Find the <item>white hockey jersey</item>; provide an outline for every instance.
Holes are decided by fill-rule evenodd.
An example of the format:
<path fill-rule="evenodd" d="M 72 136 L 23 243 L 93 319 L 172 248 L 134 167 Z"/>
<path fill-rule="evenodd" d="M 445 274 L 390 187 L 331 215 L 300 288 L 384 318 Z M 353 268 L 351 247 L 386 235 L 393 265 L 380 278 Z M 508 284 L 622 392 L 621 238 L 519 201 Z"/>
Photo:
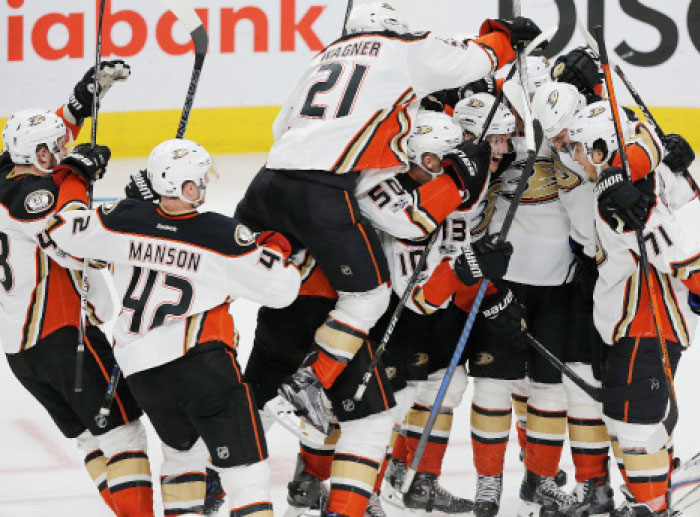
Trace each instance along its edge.
<path fill-rule="evenodd" d="M 50 177 L 27 174 L 16 174 L 10 166 L 0 176 L 0 334 L 3 347 L 7 354 L 18 353 L 32 347 L 41 339 L 66 326 L 78 327 L 80 319 L 80 295 L 82 279 L 82 262 L 60 253 L 47 244 L 40 236 L 57 208 L 58 189 Z M 114 309 L 105 278 L 101 271 L 89 267 L 88 274 L 89 292 L 87 310 L 88 322 L 98 324 L 112 317 Z"/>
<path fill-rule="evenodd" d="M 73 255 L 100 259 L 113 264 L 115 285 L 122 307 L 114 328 L 115 355 L 125 375 L 161 365 L 182 356 L 197 344 L 218 341 L 234 347 L 234 326 L 227 307 L 234 298 L 241 297 L 272 307 L 283 307 L 294 301 L 300 286 L 300 274 L 296 267 L 288 263 L 276 249 L 256 245 L 256 234 L 233 219 L 211 212 L 206 213 L 192 212 L 176 215 L 166 213 L 154 204 L 126 199 L 115 204 L 104 205 L 96 210 L 77 210 L 57 216 L 49 226 L 49 234 L 59 248 Z"/>
<path fill-rule="evenodd" d="M 267 167 L 271 169 L 296 169 L 326 171 L 338 174 L 375 168 L 387 168 L 408 164 L 404 146 L 421 98 L 431 92 L 463 85 L 488 75 L 511 59 L 512 51 L 509 45 L 495 48 L 481 42 L 484 38 L 473 41 L 467 47 L 451 44 L 430 33 L 400 35 L 392 33 L 366 33 L 346 36 L 329 45 L 312 60 L 293 91 L 284 103 L 273 127 L 275 142 L 269 153 Z M 487 35 L 495 42 L 498 35 Z"/>
<path fill-rule="evenodd" d="M 533 171 L 516 212 L 507 240 L 512 243 L 514 249 L 505 279 L 522 284 L 544 286 L 559 285 L 565 282 L 573 256 L 569 243 L 570 221 L 559 198 L 560 182 L 555 171 L 550 146 L 542 145 L 538 154 Z M 497 198 L 494 214 L 490 222 L 489 233 L 493 234 L 500 231 L 513 195 L 523 171 L 527 157 L 524 138 L 512 138 L 516 154 L 516 158 L 510 167 L 502 173 L 501 180 L 503 184 L 501 191 Z M 572 185 L 581 180 L 573 176 L 567 179 Z"/>
<path fill-rule="evenodd" d="M 700 292 L 700 239 L 695 233 L 689 233 L 677 219 L 674 212 L 693 197 L 684 179 L 673 174 L 663 163 L 647 181 L 653 182 L 656 202 L 645 225 L 644 238 L 658 304 L 661 311 L 661 324 L 665 338 L 676 342 L 685 347 L 690 346 L 697 324 L 697 317 L 690 309 L 687 302 L 689 285 L 695 293 Z M 598 214 L 595 223 L 598 240 L 597 260 L 599 276 L 594 293 L 594 320 L 599 333 L 609 345 L 624 337 L 652 337 L 656 335 L 646 282 L 642 282 L 642 270 L 635 231 L 615 232 Z"/>

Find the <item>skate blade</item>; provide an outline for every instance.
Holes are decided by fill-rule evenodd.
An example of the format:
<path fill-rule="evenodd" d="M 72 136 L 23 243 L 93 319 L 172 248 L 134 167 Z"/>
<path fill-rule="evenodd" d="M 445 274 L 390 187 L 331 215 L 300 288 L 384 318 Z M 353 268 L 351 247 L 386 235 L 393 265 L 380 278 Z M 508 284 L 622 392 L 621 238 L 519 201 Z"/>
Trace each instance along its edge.
<path fill-rule="evenodd" d="M 281 425 L 299 439 L 307 440 L 313 443 L 323 444 L 327 436 L 303 418 L 296 414 L 296 408 L 286 399 L 278 395 L 265 404 L 264 410 L 271 416 Z"/>
<path fill-rule="evenodd" d="M 541 505 L 537 503 L 525 501 L 521 501 L 521 504 L 516 517 L 540 517 Z"/>
<path fill-rule="evenodd" d="M 309 507 L 296 507 L 289 504 L 287 509 L 283 515 L 283 517 L 306 517 L 314 514 L 309 512 L 316 512 L 315 516 L 316 515 L 320 515 L 320 510 L 313 510 Z"/>
<path fill-rule="evenodd" d="M 381 500 L 395 507 L 404 510 L 405 506 L 403 502 L 403 494 L 398 490 L 388 483 L 384 483 L 381 492 Z"/>

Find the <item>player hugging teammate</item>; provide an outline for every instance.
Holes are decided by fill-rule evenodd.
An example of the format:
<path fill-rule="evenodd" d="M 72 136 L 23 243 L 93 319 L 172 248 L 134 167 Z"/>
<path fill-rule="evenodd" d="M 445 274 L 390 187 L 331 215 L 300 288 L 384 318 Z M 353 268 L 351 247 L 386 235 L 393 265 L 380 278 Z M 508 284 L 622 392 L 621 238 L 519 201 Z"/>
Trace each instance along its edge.
<path fill-rule="evenodd" d="M 495 78 L 541 30 L 528 18 L 484 21 L 477 37 L 445 40 L 430 33 L 411 33 L 399 11 L 377 1 L 351 10 L 344 34 L 311 60 L 274 121 L 274 146 L 231 217 L 199 210 L 217 173 L 211 155 L 196 142 L 177 138 L 155 146 L 146 169 L 131 176 L 124 200 L 90 209 L 86 187 L 104 175 L 111 152 L 104 146 L 77 146 L 69 155 L 64 146 L 90 112 L 89 71 L 63 110 L 20 112 L 4 128 L 0 183 L 0 332 L 14 375 L 43 404 L 67 437 L 76 438 L 102 496 L 117 515 L 152 515 L 152 490 L 143 429 L 137 419 L 143 407 L 162 441 L 161 494 L 166 515 L 213 514 L 206 488 L 216 470 L 230 517 L 272 515 L 265 433 L 276 419 L 301 438 L 297 467 L 288 486 L 288 515 L 383 517 L 382 500 L 403 509 L 491 517 L 516 513 L 502 504 L 505 455 L 514 413 L 523 468 L 518 516 L 682 516 L 668 496 L 671 476 L 696 484 L 693 461 L 674 471 L 672 432 L 677 416 L 673 377 L 683 350 L 692 342 L 700 306 L 700 241 L 678 220 L 677 211 L 697 196 L 684 174 L 695 155 L 681 135 L 657 136 L 655 128 L 612 103 L 596 53 L 577 47 L 554 62 L 533 55 L 521 60 L 520 80 Z M 455 408 L 461 403 L 470 376 L 475 380 L 471 405 L 471 439 L 477 482 L 474 500 L 449 493 L 439 481 Z M 243 374 L 235 356 L 239 341 L 228 306 L 239 295 L 260 303 L 252 352 Z M 91 263 L 84 394 L 71 393 L 80 313 L 79 274 L 84 259 Z M 111 349 L 96 325 L 106 319 L 107 281 L 113 282 L 121 304 Z M 94 420 L 116 358 L 121 373 L 110 418 Z M 615 508 L 609 468 L 610 447 L 624 478 L 626 501 Z M 567 433 L 575 468 L 576 488 L 568 493 L 559 464 Z M 104 91 L 129 74 L 124 62 L 105 62 L 99 79 Z M 692 493 L 682 501 L 690 516 L 700 501 Z M 454 345 L 467 336 L 462 358 Z M 97 269 L 109 264 L 111 280 Z"/>

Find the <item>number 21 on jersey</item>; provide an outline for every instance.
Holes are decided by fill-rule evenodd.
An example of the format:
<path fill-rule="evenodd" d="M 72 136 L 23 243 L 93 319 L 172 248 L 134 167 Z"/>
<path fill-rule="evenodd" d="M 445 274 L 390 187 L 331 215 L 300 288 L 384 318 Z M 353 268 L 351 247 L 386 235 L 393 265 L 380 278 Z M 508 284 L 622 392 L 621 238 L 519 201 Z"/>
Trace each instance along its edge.
<path fill-rule="evenodd" d="M 327 119 L 329 107 L 334 106 L 335 111 L 332 115 L 334 119 L 344 117 L 351 113 L 361 85 L 369 67 L 364 65 L 354 64 L 351 72 L 346 70 L 344 64 L 332 62 L 321 65 L 318 73 L 325 76 L 313 84 L 308 91 L 300 113 L 300 117 L 314 119 Z M 343 82 L 341 77 L 344 81 L 344 87 L 342 91 L 335 89 L 339 82 Z"/>

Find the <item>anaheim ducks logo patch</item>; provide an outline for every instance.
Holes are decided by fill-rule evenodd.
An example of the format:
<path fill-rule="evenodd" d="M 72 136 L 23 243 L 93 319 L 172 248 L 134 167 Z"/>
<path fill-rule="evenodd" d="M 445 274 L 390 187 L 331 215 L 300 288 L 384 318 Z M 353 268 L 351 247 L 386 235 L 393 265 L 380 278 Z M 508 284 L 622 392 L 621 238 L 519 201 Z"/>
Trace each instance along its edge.
<path fill-rule="evenodd" d="M 481 108 L 485 107 L 485 106 L 484 102 L 477 98 L 471 98 L 467 104 L 467 106 L 475 108 Z"/>
<path fill-rule="evenodd" d="M 25 199 L 24 206 L 26 211 L 31 214 L 42 212 L 53 206 L 54 200 L 54 194 L 47 190 L 40 190 L 30 193 Z"/>
<path fill-rule="evenodd" d="M 246 226 L 242 224 L 238 224 L 236 228 L 234 234 L 234 238 L 237 244 L 241 246 L 248 246 L 255 242 L 255 234 Z"/>
<path fill-rule="evenodd" d="M 427 125 L 419 125 L 421 126 L 417 126 L 414 132 L 414 134 L 421 135 L 432 133 L 433 129 L 431 126 Z"/>
<path fill-rule="evenodd" d="M 495 357 L 493 354 L 486 352 L 480 352 L 477 356 L 474 362 L 475 366 L 485 366 L 490 364 L 495 361 Z"/>
<path fill-rule="evenodd" d="M 44 122 L 46 119 L 44 115 L 35 115 L 29 119 L 29 123 L 30 127 L 34 127 Z"/>
<path fill-rule="evenodd" d="M 108 214 L 112 212 L 117 206 L 119 202 L 120 201 L 115 201 L 111 202 L 107 202 L 101 205 L 101 210 L 104 214 Z"/>
<path fill-rule="evenodd" d="M 602 106 L 598 106 L 589 111 L 588 118 L 592 118 L 606 112 L 606 108 Z"/>
<path fill-rule="evenodd" d="M 427 353 L 421 352 L 420 353 L 416 353 L 414 357 L 414 361 L 412 365 L 417 367 L 419 366 L 423 366 L 427 364 L 429 360 L 429 356 Z"/>
<path fill-rule="evenodd" d="M 172 151 L 172 155 L 173 159 L 180 159 L 184 157 L 188 154 L 189 154 L 189 150 L 187 149 L 176 149 Z"/>
<path fill-rule="evenodd" d="M 560 62 L 552 71 L 552 76 L 555 80 L 556 79 L 561 76 L 566 66 L 564 62 Z"/>
<path fill-rule="evenodd" d="M 551 93 L 550 94 L 547 101 L 547 104 L 553 108 L 555 107 L 558 101 L 559 93 L 559 92 L 555 90 Z"/>

